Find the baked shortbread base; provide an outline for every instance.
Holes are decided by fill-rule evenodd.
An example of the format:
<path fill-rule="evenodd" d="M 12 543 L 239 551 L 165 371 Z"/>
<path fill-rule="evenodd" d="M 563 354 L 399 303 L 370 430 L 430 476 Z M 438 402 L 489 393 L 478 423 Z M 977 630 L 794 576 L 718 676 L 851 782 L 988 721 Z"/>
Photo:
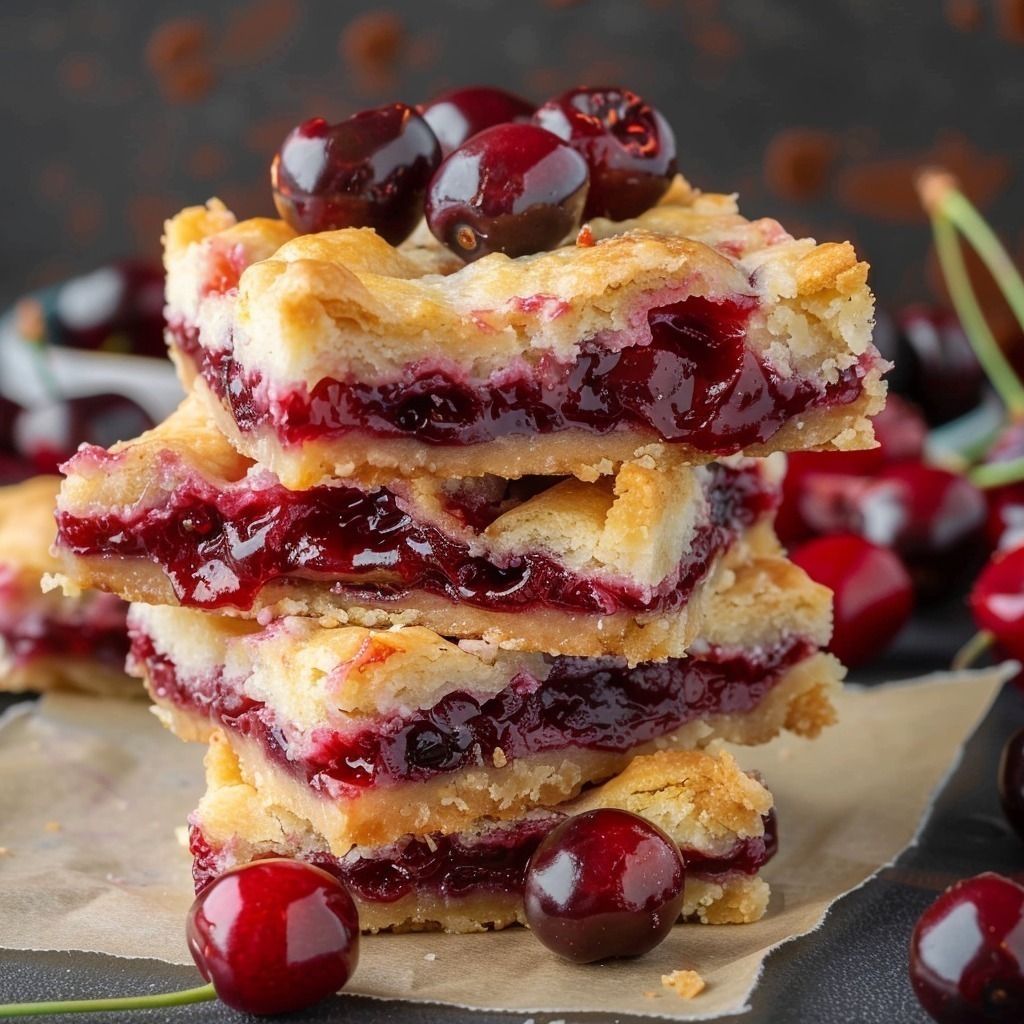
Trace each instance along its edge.
<path fill-rule="evenodd" d="M 836 660 L 817 651 L 829 633 L 829 595 L 784 559 L 770 559 L 747 566 L 716 599 L 693 657 L 629 668 L 624 659 L 557 658 L 503 650 L 479 641 L 450 642 L 419 626 L 377 631 L 288 617 L 266 626 L 189 610 L 138 605 L 132 609 L 133 670 L 144 677 L 162 718 L 183 740 L 204 741 L 223 728 L 247 779 L 264 793 L 306 817 L 338 856 L 354 845 L 382 845 L 404 834 L 455 833 L 480 816 L 509 821 L 538 806 L 560 803 L 622 770 L 636 753 L 702 747 L 717 737 L 744 744 L 764 743 L 784 728 L 811 737 L 834 720 L 831 698 L 843 674 Z"/>
<path fill-rule="evenodd" d="M 40 476 L 0 489 L 0 690 L 14 692 L 64 690 L 105 695 L 144 695 L 144 690 L 123 671 L 128 648 L 126 624 L 127 604 L 110 594 L 84 593 L 76 597 L 41 592 L 41 578 L 58 567 L 49 549 L 55 533 L 53 513 L 60 484 L 58 476 Z"/>
<path fill-rule="evenodd" d="M 634 759 L 617 777 L 566 804 L 537 810 L 516 823 L 475 822 L 456 836 L 404 837 L 382 846 L 355 848 L 338 857 L 306 818 L 247 780 L 224 734 L 214 731 L 206 759 L 207 791 L 191 818 L 190 836 L 198 891 L 223 870 L 257 859 L 275 856 L 295 857 L 315 863 L 342 879 L 357 903 L 362 928 L 367 932 L 425 930 L 472 932 L 525 923 L 522 901 L 523 874 L 529 854 L 549 828 L 566 816 L 605 806 L 636 812 L 664 829 L 680 847 L 689 862 L 682 918 L 712 923 L 743 923 L 760 919 L 768 903 L 769 888 L 756 872 L 775 850 L 771 795 L 760 782 L 742 772 L 728 753 L 666 752 Z M 505 855 L 496 859 L 494 849 L 505 849 Z M 475 882 L 466 884 L 470 870 Z"/>
<path fill-rule="evenodd" d="M 169 342 L 184 385 L 203 401 L 234 445 L 296 490 L 372 468 L 443 476 L 573 475 L 589 480 L 666 443 L 695 463 L 741 451 L 758 456 L 777 450 L 866 448 L 874 437 L 868 418 L 884 404 L 883 362 L 870 342 L 873 300 L 852 245 L 792 239 L 774 220 L 746 221 L 732 197 L 699 193 L 680 177 L 660 205 L 629 222 L 594 221 L 573 245 L 512 260 L 497 253 L 465 266 L 435 245 L 392 247 L 367 228 L 298 236 L 280 222 L 256 219 L 239 223 L 219 202 L 187 209 L 166 224 Z M 710 340 L 694 349 L 698 367 L 643 362 L 645 347 L 656 343 L 650 316 L 661 316 L 658 329 L 681 332 L 666 348 L 670 361 L 695 330 Z M 743 345 L 717 369 L 714 360 L 739 341 Z"/>
<path fill-rule="evenodd" d="M 626 654 L 633 662 L 680 655 L 697 635 L 707 591 L 729 562 L 779 550 L 769 525 L 778 498 L 779 461 L 733 458 L 704 467 L 689 467 L 673 451 L 621 465 L 617 473 L 588 483 L 572 478 L 507 481 L 493 477 L 446 481 L 423 477 L 370 485 L 351 479 L 301 492 L 286 490 L 272 475 L 236 453 L 193 398 L 156 429 L 110 450 L 83 448 L 68 464 L 57 507 L 59 578 L 68 592 L 97 587 L 138 602 L 190 606 L 269 619 L 282 614 L 329 615 L 358 625 L 421 624 L 448 636 L 479 637 L 502 645 L 572 655 Z"/>

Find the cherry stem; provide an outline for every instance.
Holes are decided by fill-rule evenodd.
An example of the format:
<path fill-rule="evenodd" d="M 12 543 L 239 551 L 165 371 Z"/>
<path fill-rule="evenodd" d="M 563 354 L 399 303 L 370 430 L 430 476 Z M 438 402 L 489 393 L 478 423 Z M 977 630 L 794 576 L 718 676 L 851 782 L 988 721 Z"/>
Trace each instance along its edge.
<path fill-rule="evenodd" d="M 995 641 L 995 635 L 985 629 L 974 634 L 958 651 L 951 662 L 951 670 L 958 671 L 968 669 L 977 661 L 979 657 L 989 649 Z"/>
<path fill-rule="evenodd" d="M 1024 286 L 994 234 L 958 189 L 952 175 L 933 169 L 922 172 L 917 179 L 917 188 L 923 204 L 931 219 L 936 248 L 952 302 L 966 334 L 985 373 L 1012 416 L 1024 416 L 1024 388 L 991 331 L 975 295 L 964 260 L 956 229 L 962 230 L 992 273 L 1015 313 L 1024 325 Z M 977 230 L 979 223 L 984 225 L 984 231 Z"/>
<path fill-rule="evenodd" d="M 208 984 L 195 988 L 176 992 L 134 997 L 0 1004 L 0 1018 L 41 1014 L 75 1013 L 79 1012 L 148 1009 L 184 1005 L 217 999 L 213 984 Z"/>
<path fill-rule="evenodd" d="M 978 487 L 984 489 L 999 487 L 1024 480 L 1024 457 L 979 465 L 968 473 L 969 480 Z"/>

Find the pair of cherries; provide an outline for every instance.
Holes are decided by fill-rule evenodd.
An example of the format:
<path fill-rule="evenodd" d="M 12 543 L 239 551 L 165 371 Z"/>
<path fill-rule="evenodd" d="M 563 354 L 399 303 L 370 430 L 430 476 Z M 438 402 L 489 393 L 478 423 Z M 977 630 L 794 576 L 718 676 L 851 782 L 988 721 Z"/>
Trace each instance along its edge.
<path fill-rule="evenodd" d="M 449 92 L 418 110 L 400 102 L 361 112 L 335 125 L 316 117 L 289 133 L 272 163 L 271 179 L 277 211 L 297 232 L 308 233 L 352 227 L 372 227 L 393 246 L 406 239 L 423 216 L 434 236 L 467 263 L 495 251 L 514 257 L 554 248 L 579 229 L 584 220 L 600 216 L 618 220 L 634 217 L 659 202 L 677 171 L 674 134 L 660 113 L 636 94 L 623 88 L 575 88 L 537 107 L 514 94 L 491 87 L 470 87 Z"/>

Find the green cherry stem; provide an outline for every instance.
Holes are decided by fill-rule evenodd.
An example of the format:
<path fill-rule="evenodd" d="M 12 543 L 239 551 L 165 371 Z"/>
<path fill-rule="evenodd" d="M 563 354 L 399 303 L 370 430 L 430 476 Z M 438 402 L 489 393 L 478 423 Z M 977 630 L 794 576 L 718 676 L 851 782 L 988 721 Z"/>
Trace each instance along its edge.
<path fill-rule="evenodd" d="M 968 477 L 975 486 L 984 489 L 999 487 L 1024 480 L 1024 456 L 999 462 L 988 463 L 979 465 L 968 472 Z"/>
<path fill-rule="evenodd" d="M 916 182 L 919 195 L 930 217 L 937 252 L 952 302 L 963 327 L 988 378 L 1004 403 L 1011 418 L 1024 417 L 1024 388 L 991 331 L 975 295 L 964 261 L 957 232 L 958 222 L 951 219 L 964 211 L 961 203 L 950 202 L 951 196 L 960 195 L 952 175 L 932 169 L 921 172 Z M 1024 313 L 1024 285 L 1014 271 L 1015 283 L 1004 276 L 997 277 L 997 282 L 1004 291 L 1019 285 L 1021 289 L 1019 302 Z M 992 257 L 990 242 L 999 240 L 988 230 L 986 237 L 978 236 L 977 240 L 986 247 L 986 267 Z M 994 260 L 995 265 L 1002 267 L 1002 261 Z M 967 239 L 975 244 L 974 235 Z"/>
<path fill-rule="evenodd" d="M 81 1012 L 148 1009 L 170 1007 L 213 1000 L 217 998 L 213 985 L 208 984 L 196 988 L 170 993 L 134 997 L 0 1004 L 0 1018 L 44 1014 L 75 1013 Z"/>

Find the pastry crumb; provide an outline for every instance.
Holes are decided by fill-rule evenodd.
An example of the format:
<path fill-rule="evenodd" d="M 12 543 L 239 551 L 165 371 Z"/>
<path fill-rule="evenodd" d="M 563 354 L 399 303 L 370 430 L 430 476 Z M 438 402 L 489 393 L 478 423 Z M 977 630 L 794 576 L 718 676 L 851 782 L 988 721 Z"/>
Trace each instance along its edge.
<path fill-rule="evenodd" d="M 424 954 L 424 960 L 427 961 L 432 962 L 437 959 L 436 954 L 432 953 Z"/>
<path fill-rule="evenodd" d="M 702 992 L 706 984 L 698 972 L 690 970 L 675 970 L 670 974 L 662 976 L 662 984 L 667 988 L 674 990 L 682 999 L 692 999 Z"/>
<path fill-rule="evenodd" d="M 13 854 L 11 850 L 5 846 L 0 846 L 0 857 L 13 856 Z"/>
<path fill-rule="evenodd" d="M 496 768 L 502 768 L 506 766 L 508 762 L 507 758 L 501 747 L 497 747 L 493 750 L 492 759 L 493 763 Z"/>
<path fill-rule="evenodd" d="M 52 820 L 45 823 L 44 828 L 46 831 L 53 832 L 57 832 L 61 830 L 61 826 L 60 821 Z"/>

